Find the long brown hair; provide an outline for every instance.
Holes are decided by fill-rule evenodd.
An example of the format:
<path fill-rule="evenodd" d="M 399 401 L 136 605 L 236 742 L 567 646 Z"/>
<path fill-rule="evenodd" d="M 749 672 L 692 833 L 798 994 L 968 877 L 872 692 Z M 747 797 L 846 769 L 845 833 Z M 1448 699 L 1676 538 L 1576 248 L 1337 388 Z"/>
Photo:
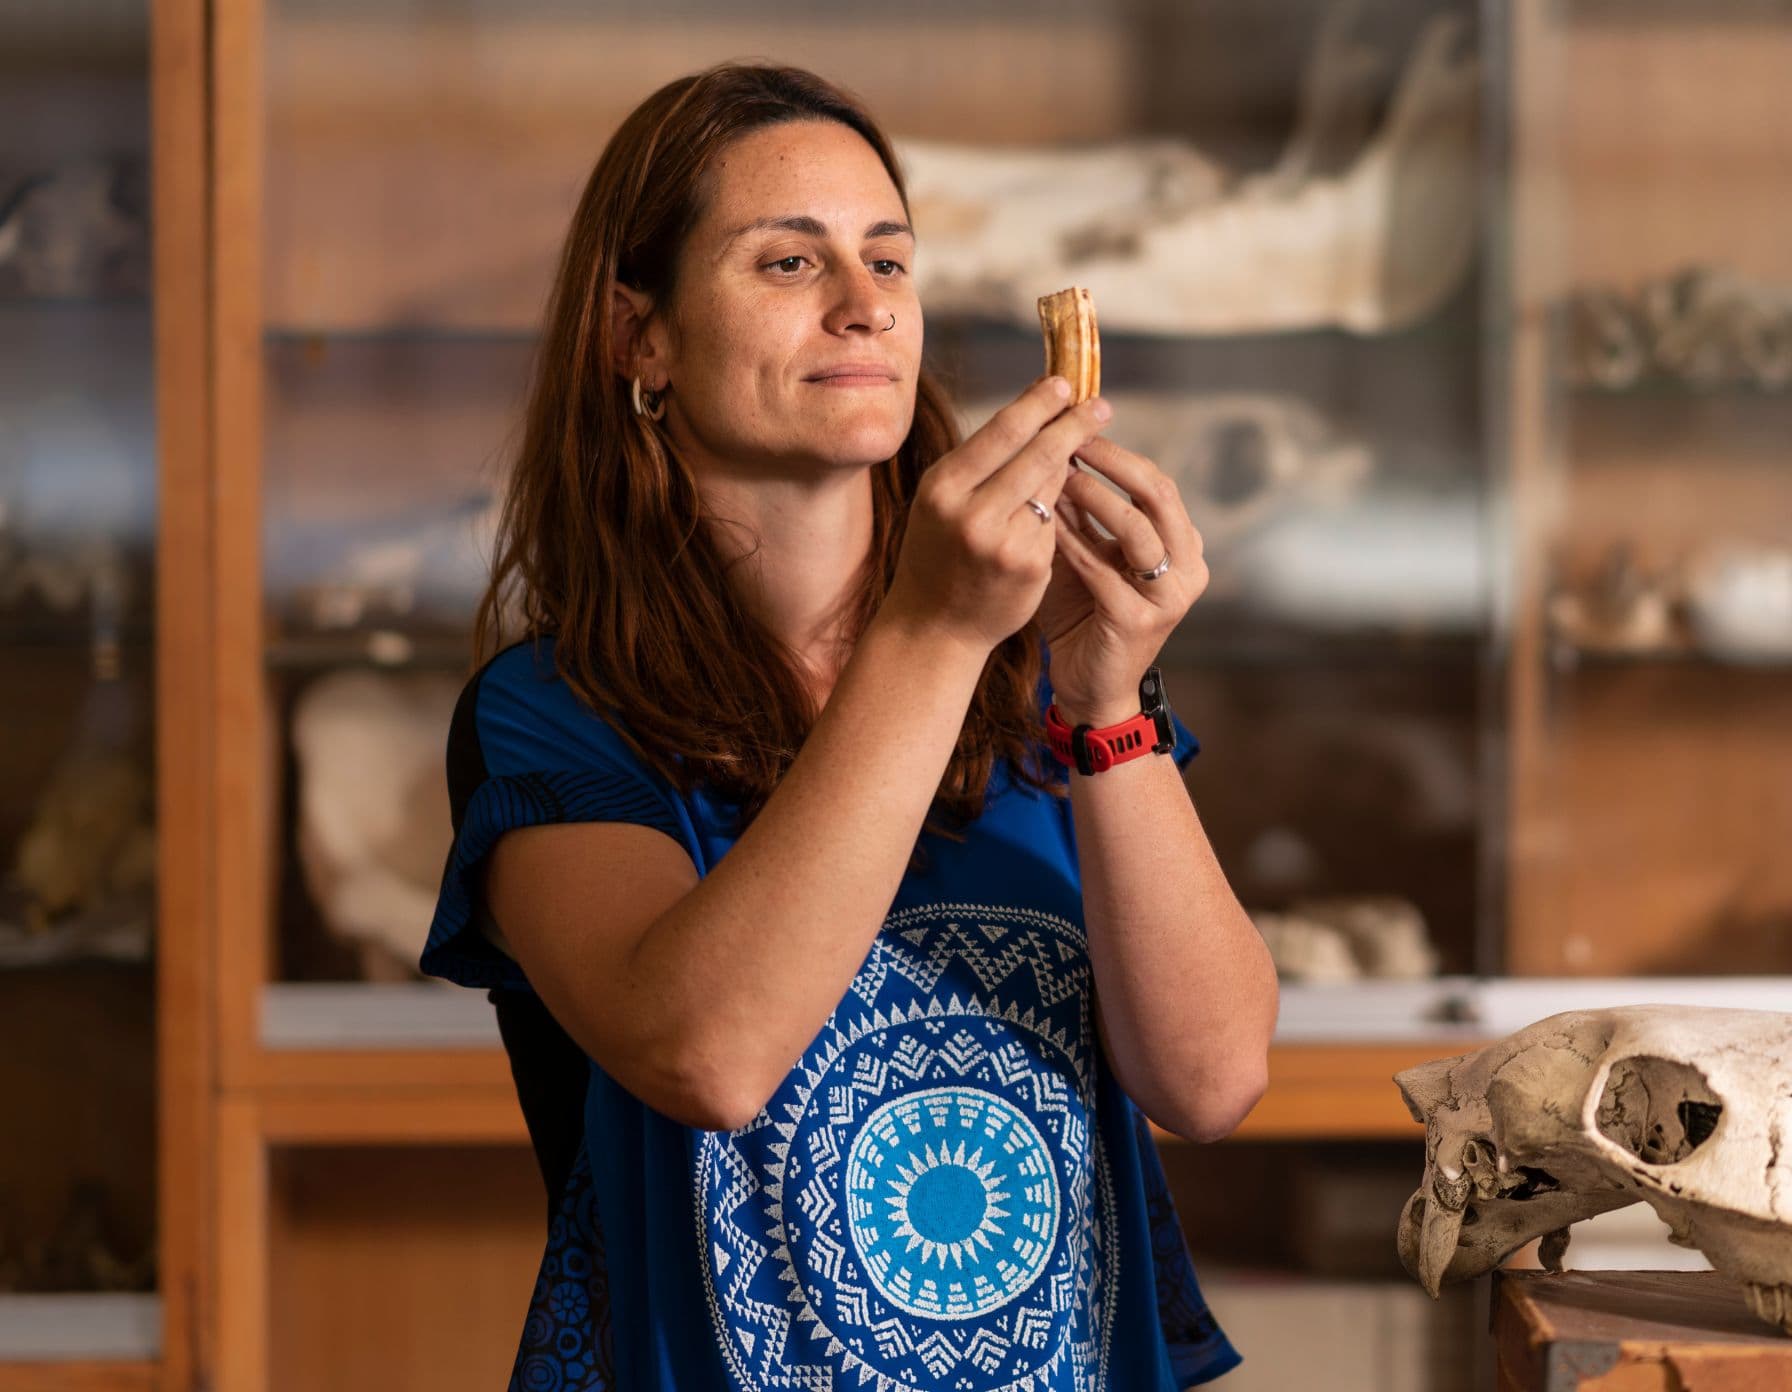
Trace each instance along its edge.
<path fill-rule="evenodd" d="M 671 304 L 681 244 L 698 220 L 705 174 L 730 142 L 751 131 L 792 120 L 835 120 L 860 134 L 877 151 L 907 209 L 906 187 L 890 142 L 856 99 L 810 72 L 788 67 L 724 63 L 668 83 L 639 104 L 610 139 L 584 187 L 565 242 L 535 359 L 522 443 L 508 476 L 489 584 L 477 608 L 475 666 L 504 646 L 506 613 L 518 619 L 522 638 L 554 637 L 557 672 L 592 710 L 619 715 L 618 732 L 641 759 L 686 793 L 700 781 L 739 806 L 741 830 L 758 814 L 819 716 L 794 652 L 749 613 L 725 578 L 723 559 L 700 526 L 700 498 L 693 476 L 651 424 L 633 411 L 628 386 L 613 369 L 609 306 L 616 281 L 646 293 L 656 308 Z M 1041 658 L 1035 621 L 992 650 L 933 804 L 963 825 L 979 816 L 996 757 L 1006 758 L 1018 780 L 1061 797 L 1066 790 L 1040 770 L 1044 733 L 1037 706 Z M 924 470 L 960 442 L 947 396 L 925 368 L 918 375 L 913 425 L 896 455 L 873 468 L 873 540 L 844 624 L 854 643 L 875 614 L 892 582 L 912 498 Z M 930 818 L 922 830 L 963 839 Z"/>

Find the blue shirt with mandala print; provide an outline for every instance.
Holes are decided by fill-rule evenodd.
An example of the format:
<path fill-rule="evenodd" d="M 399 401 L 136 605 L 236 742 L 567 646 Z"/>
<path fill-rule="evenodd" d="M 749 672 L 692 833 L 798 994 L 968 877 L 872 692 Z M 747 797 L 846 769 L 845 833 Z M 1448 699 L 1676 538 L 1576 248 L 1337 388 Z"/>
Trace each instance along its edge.
<path fill-rule="evenodd" d="M 984 811 L 962 844 L 928 834 L 849 990 L 765 1108 L 739 1131 L 709 1132 L 682 1125 L 645 1106 L 584 1056 L 583 1130 L 565 1175 L 511 1381 L 513 1392 L 624 1388 L 632 1392 L 778 1392 L 838 1387 L 889 1392 L 1166 1392 L 1213 1379 L 1241 1361 L 1206 1309 L 1145 1118 L 1117 1085 L 1097 1042 L 1070 803 L 1016 783 L 998 761 Z M 552 639 L 501 651 L 466 686 L 448 750 L 456 829 L 421 967 L 463 985 L 527 993 L 521 970 L 482 933 L 474 872 L 503 831 L 551 821 L 626 820 L 658 828 L 679 842 L 704 874 L 732 845 L 732 806 L 675 792 L 553 674 Z M 1199 745 L 1178 718 L 1175 762 L 1184 767 Z"/>

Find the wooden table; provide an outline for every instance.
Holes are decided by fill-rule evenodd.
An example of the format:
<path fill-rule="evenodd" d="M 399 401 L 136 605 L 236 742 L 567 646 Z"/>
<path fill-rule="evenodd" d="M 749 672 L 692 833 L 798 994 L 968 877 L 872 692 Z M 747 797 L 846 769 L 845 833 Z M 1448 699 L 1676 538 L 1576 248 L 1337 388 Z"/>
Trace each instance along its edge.
<path fill-rule="evenodd" d="M 1494 1275 L 1493 1322 L 1498 1392 L 1788 1392 L 1792 1387 L 1792 1338 L 1751 1314 L 1737 1284 L 1714 1272 L 1499 1272 Z"/>

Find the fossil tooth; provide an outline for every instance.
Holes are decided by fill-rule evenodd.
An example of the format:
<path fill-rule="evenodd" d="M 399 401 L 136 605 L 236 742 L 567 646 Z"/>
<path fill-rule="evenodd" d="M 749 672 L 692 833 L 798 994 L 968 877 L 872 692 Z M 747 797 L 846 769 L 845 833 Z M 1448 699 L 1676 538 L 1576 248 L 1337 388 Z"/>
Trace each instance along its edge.
<path fill-rule="evenodd" d="M 1072 385 L 1072 405 L 1100 394 L 1100 346 L 1094 306 L 1090 290 L 1072 287 L 1039 298 L 1037 303 L 1045 347 L 1046 375 L 1062 375 Z"/>

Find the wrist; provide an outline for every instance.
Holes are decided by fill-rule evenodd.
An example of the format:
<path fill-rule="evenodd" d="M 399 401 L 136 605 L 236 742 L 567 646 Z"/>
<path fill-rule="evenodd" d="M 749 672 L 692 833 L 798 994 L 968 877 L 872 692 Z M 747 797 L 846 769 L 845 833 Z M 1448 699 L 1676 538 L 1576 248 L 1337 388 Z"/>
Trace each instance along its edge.
<path fill-rule="evenodd" d="M 964 671 L 979 679 L 994 650 L 976 641 L 967 639 L 940 625 L 910 618 L 886 606 L 877 613 L 867 627 L 865 636 L 880 635 L 887 641 L 916 653 L 925 653 L 928 664 Z"/>
<path fill-rule="evenodd" d="M 1081 724 L 1086 724 L 1095 729 L 1102 729 L 1128 720 L 1140 713 L 1140 703 L 1135 693 L 1128 699 L 1089 699 L 1072 696 L 1061 696 L 1054 692 L 1054 701 L 1063 720 L 1073 728 Z"/>

